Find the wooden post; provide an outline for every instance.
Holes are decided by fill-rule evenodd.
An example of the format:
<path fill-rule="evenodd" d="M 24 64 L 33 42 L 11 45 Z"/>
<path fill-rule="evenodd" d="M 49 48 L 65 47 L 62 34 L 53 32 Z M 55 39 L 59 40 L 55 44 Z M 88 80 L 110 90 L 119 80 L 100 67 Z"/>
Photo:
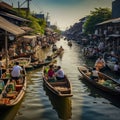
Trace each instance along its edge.
<path fill-rule="evenodd" d="M 5 51 L 6 63 L 6 70 L 8 67 L 8 44 L 7 35 L 7 31 L 5 31 Z"/>

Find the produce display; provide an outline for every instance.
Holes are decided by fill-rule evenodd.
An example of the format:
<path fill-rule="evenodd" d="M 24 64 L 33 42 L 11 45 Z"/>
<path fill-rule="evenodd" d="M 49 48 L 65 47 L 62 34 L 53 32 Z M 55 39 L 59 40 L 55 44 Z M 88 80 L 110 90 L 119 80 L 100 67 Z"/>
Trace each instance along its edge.
<path fill-rule="evenodd" d="M 114 82 L 110 80 L 105 80 L 103 79 L 101 80 L 101 79 L 97 81 L 99 82 L 96 82 L 106 87 L 113 89 L 115 89 L 116 85 L 117 86 Z"/>

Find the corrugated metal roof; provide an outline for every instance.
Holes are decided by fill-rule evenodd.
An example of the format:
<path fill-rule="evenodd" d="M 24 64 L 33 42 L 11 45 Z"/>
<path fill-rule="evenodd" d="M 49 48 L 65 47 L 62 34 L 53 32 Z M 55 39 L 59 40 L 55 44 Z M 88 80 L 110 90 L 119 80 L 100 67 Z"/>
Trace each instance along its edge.
<path fill-rule="evenodd" d="M 11 18 L 19 21 L 23 21 L 30 22 L 30 20 L 25 19 L 11 14 L 4 12 L 0 12 L 0 15 L 3 16 Z"/>
<path fill-rule="evenodd" d="M 25 33 L 26 32 L 19 27 L 11 23 L 2 17 L 0 15 L 0 28 L 8 32 L 17 36 Z"/>
<path fill-rule="evenodd" d="M 120 22 L 120 18 L 114 18 L 116 19 L 111 19 L 97 24 L 97 25 L 101 25 L 109 23 L 119 23 Z"/>

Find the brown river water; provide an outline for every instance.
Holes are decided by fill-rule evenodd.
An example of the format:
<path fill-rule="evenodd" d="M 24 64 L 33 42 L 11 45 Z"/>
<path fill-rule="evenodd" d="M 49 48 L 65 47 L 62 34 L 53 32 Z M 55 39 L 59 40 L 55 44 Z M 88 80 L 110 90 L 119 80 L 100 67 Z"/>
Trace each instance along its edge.
<path fill-rule="evenodd" d="M 61 98 L 57 97 L 52 94 L 43 86 L 42 73 L 41 69 L 39 69 L 32 71 L 28 72 L 27 79 L 28 77 L 28 83 L 26 92 L 25 96 L 21 102 L 21 103 L 10 109 L 3 112 L 3 110 L 0 110 L 0 120 L 120 120 L 120 99 L 117 98 L 109 95 L 95 88 L 89 84 L 84 82 L 83 81 L 80 76 L 82 76 L 81 75 L 77 69 L 79 65 L 87 64 L 92 66 L 93 65 L 93 61 L 86 61 L 84 57 L 82 56 L 81 49 L 82 49 L 80 45 L 74 42 L 73 43 L 72 47 L 67 46 L 67 41 L 66 41 L 62 39 L 56 43 L 58 47 L 62 45 L 65 50 L 63 56 L 57 58 L 57 64 L 62 66 L 72 85 L 72 90 L 73 96 L 70 98 Z"/>

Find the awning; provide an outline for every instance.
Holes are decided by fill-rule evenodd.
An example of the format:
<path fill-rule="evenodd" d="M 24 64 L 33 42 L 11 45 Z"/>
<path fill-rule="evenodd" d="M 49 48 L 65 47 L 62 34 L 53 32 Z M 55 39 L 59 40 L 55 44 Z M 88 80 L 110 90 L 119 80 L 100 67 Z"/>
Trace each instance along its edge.
<path fill-rule="evenodd" d="M 112 37 L 116 38 L 120 37 L 120 35 L 118 34 L 112 34 L 107 36 Z"/>
<path fill-rule="evenodd" d="M 36 35 L 31 35 L 33 36 L 27 35 L 25 36 L 21 36 L 25 39 L 32 40 L 32 39 L 36 39 Z"/>
<path fill-rule="evenodd" d="M 17 36 L 20 35 L 25 34 L 25 31 L 20 28 L 20 27 L 13 24 L 8 21 L 2 17 L 0 15 L 0 28 L 12 34 Z"/>
<path fill-rule="evenodd" d="M 97 24 L 97 25 L 101 25 L 109 23 L 119 23 L 120 22 L 120 18 L 114 18 L 116 19 L 111 19 Z"/>
<path fill-rule="evenodd" d="M 24 26 L 20 27 L 20 28 L 27 32 L 32 32 L 34 30 L 32 28 L 25 26 Z"/>
<path fill-rule="evenodd" d="M 10 14 L 5 12 L 0 12 L 0 15 L 4 17 L 4 16 L 7 17 L 20 21 L 25 22 L 23 21 L 27 22 L 29 22 L 31 21 L 17 16 L 15 15 Z"/>

